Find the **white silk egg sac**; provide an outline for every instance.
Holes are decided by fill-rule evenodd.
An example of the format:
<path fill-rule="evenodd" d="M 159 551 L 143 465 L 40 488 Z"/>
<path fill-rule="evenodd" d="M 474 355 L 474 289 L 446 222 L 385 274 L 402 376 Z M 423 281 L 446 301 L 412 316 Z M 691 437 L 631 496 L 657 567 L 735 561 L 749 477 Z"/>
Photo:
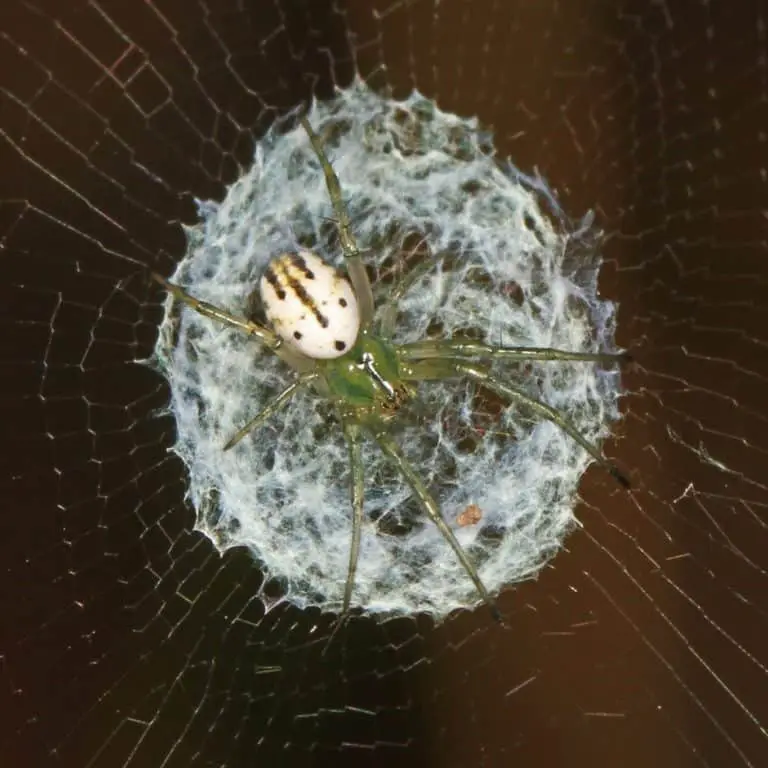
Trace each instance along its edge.
<path fill-rule="evenodd" d="M 360 315 L 357 299 L 347 277 L 312 252 L 304 250 L 296 253 L 285 253 L 274 258 L 267 267 L 260 281 L 260 293 L 267 320 L 278 335 L 308 357 L 315 359 L 330 359 L 342 356 L 355 344 L 360 326 Z"/>

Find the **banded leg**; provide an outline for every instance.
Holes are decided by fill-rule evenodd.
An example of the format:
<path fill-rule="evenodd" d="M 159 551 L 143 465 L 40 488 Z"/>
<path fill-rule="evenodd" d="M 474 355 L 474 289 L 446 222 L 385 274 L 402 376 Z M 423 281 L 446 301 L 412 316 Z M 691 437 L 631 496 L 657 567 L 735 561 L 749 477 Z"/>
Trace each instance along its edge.
<path fill-rule="evenodd" d="M 308 372 L 300 375 L 287 387 L 270 401 L 255 417 L 248 422 L 229 439 L 222 449 L 226 451 L 232 448 L 254 429 L 263 423 L 288 403 L 298 390 L 318 378 L 319 374 L 315 372 Z"/>
<path fill-rule="evenodd" d="M 446 358 L 423 361 L 404 367 L 404 378 L 411 381 L 436 380 L 459 377 L 467 377 L 481 384 L 501 397 L 509 401 L 515 401 L 523 404 L 545 419 L 551 421 L 589 453 L 616 481 L 626 488 L 630 488 L 630 481 L 618 468 L 605 458 L 597 447 L 584 438 L 574 424 L 556 409 L 528 395 L 520 389 L 500 382 L 492 376 L 487 366 L 476 364 L 457 358 Z"/>
<path fill-rule="evenodd" d="M 633 358 L 627 353 L 612 354 L 602 353 L 585 353 L 542 347 L 509 346 L 509 347 L 496 346 L 474 341 L 434 339 L 405 344 L 399 347 L 398 353 L 403 361 L 411 361 L 452 356 L 460 357 L 525 361 L 564 361 L 569 360 L 614 363 L 629 363 Z"/>
<path fill-rule="evenodd" d="M 373 432 L 374 438 L 384 453 L 390 460 L 413 491 L 422 507 L 456 555 L 459 561 L 473 583 L 481 598 L 490 609 L 496 621 L 501 622 L 501 616 L 494 600 L 482 582 L 476 569 L 466 554 L 452 531 L 443 518 L 439 506 L 428 490 L 424 482 L 404 455 L 395 441 L 386 431 Z"/>
<path fill-rule="evenodd" d="M 359 304 L 362 328 L 367 328 L 373 320 L 374 306 L 372 288 L 365 269 L 360 252 L 351 230 L 351 224 L 343 200 L 340 182 L 323 149 L 321 139 L 314 131 L 306 117 L 302 116 L 300 121 L 308 135 L 314 151 L 321 165 L 336 220 L 340 242 L 344 255 L 350 280 Z"/>
<path fill-rule="evenodd" d="M 238 329 L 251 336 L 255 337 L 282 360 L 298 371 L 304 372 L 314 369 L 315 362 L 293 349 L 271 330 L 240 316 L 235 315 L 210 303 L 197 299 L 179 286 L 167 280 L 157 273 L 151 272 L 152 278 L 161 285 L 177 300 L 185 304 L 195 311 L 204 316 Z"/>

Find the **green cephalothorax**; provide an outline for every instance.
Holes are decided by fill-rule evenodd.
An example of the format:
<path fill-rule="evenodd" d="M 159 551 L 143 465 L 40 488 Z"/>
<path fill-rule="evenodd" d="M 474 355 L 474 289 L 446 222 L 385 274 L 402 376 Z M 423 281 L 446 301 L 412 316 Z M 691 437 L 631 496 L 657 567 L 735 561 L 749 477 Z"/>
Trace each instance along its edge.
<path fill-rule="evenodd" d="M 484 602 L 499 616 L 494 600 L 480 577 L 477 565 L 463 549 L 427 485 L 395 440 L 389 421 L 421 382 L 461 379 L 472 382 L 505 402 L 516 403 L 558 426 L 622 484 L 629 486 L 627 478 L 617 470 L 565 415 L 514 385 L 513 377 L 494 375 L 492 363 L 562 360 L 614 363 L 629 359 L 627 355 L 574 352 L 545 348 L 495 346 L 475 341 L 430 338 L 404 344 L 391 343 L 400 300 L 433 263 L 427 256 L 414 266 L 388 291 L 386 304 L 375 314 L 371 285 L 352 231 L 352 225 L 342 198 L 339 180 L 324 152 L 322 142 L 305 118 L 301 119 L 325 177 L 347 271 L 338 270 L 310 251 L 285 252 L 271 260 L 260 280 L 261 297 L 269 328 L 200 300 L 155 273 L 154 277 L 175 297 L 199 313 L 248 334 L 281 359 L 294 373 L 290 383 L 223 446 L 228 450 L 286 405 L 297 391 L 311 387 L 318 395 L 331 399 L 341 421 L 351 468 L 352 526 L 349 560 L 341 607 L 342 617 L 349 611 L 353 594 L 363 522 L 364 471 L 361 446 L 364 436 L 372 440 L 413 493 L 414 498 L 439 531 Z"/>
<path fill-rule="evenodd" d="M 365 417 L 366 411 L 382 419 L 392 416 L 412 391 L 402 379 L 397 353 L 394 345 L 366 330 L 361 332 L 355 344 L 349 352 L 342 357 L 326 361 L 321 366 L 332 397 L 346 410 L 359 410 L 359 417 Z"/>

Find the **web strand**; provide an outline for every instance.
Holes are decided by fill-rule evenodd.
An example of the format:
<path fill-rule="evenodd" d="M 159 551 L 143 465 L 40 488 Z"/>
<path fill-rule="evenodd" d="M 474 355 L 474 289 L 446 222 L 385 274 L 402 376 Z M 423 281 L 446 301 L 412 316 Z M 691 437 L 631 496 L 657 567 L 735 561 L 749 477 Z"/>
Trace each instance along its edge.
<path fill-rule="evenodd" d="M 693 4 L 613 2 L 396 1 L 354 3 L 24 2 L 10 0 L 0 12 L 1 285 L 4 523 L 2 537 L 2 756 L 9 765 L 152 766 L 252 765 L 280 755 L 291 765 L 308 764 L 318 753 L 380 765 L 411 759 L 443 765 L 561 765 L 760 766 L 768 752 L 766 576 L 768 543 L 766 302 L 768 77 L 766 10 L 761 2 Z M 637 363 L 623 378 L 622 421 L 606 452 L 632 474 L 633 492 L 621 493 L 595 466 L 580 483 L 577 529 L 539 577 L 499 596 L 506 627 L 494 626 L 484 610 L 457 613 L 439 626 L 413 616 L 378 622 L 352 615 L 323 654 L 334 616 L 290 605 L 280 580 L 267 580 L 245 549 L 220 554 L 196 529 L 187 470 L 171 450 L 178 435 L 165 379 L 148 365 L 164 315 L 160 291 L 147 280 L 147 269 L 169 276 L 185 253 L 185 230 L 202 219 L 196 200 L 218 200 L 254 161 L 254 143 L 272 126 L 287 132 L 315 97 L 329 99 L 357 75 L 373 90 L 403 99 L 415 88 L 455 115 L 478 116 L 519 181 L 537 192 L 550 217 L 578 230 L 577 217 L 590 209 L 604 236 L 597 294 L 618 305 L 616 344 L 631 349 Z M 510 433 L 490 401 L 472 414 L 446 414 L 470 442 L 491 430 Z M 564 250 L 562 269 L 578 286 L 585 278 L 583 252 Z M 222 283 L 214 304 L 248 307 L 248 291 Z M 203 510 L 221 530 L 235 531 L 212 490 Z M 388 509 L 375 521 L 382 536 L 399 535 Z M 318 219 L 319 234 L 333 246 L 333 223 Z M 522 289 L 511 279 L 500 287 L 512 302 Z M 523 369 L 535 391 L 540 373 Z"/>

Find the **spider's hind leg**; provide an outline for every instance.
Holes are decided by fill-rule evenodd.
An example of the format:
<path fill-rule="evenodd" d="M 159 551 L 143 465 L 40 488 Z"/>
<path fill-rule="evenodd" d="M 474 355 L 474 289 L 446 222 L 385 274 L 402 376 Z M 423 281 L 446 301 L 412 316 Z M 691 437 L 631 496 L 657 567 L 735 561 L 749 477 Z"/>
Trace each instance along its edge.
<path fill-rule="evenodd" d="M 286 405 L 298 390 L 318 378 L 319 374 L 313 371 L 299 375 L 289 386 L 269 401 L 262 410 L 231 437 L 223 447 L 224 452 L 231 449 L 247 435 Z"/>
<path fill-rule="evenodd" d="M 495 620 L 503 624 L 500 612 L 495 601 L 483 583 L 475 566 L 471 561 L 442 515 L 438 504 L 430 493 L 422 479 L 405 456 L 391 435 L 385 431 L 375 431 L 373 435 L 378 445 L 413 491 L 421 506 L 454 552 L 462 566 L 473 583 L 482 600 L 490 609 Z"/>
<path fill-rule="evenodd" d="M 343 425 L 345 438 L 348 446 L 351 475 L 351 499 L 353 511 L 353 522 L 349 561 L 342 610 L 342 616 L 346 615 L 349 611 L 357 568 L 363 518 L 364 490 L 364 470 L 361 452 L 361 441 L 360 428 L 356 423 L 345 420 Z"/>
<path fill-rule="evenodd" d="M 230 327 L 234 327 L 248 335 L 256 338 L 267 348 L 295 370 L 303 373 L 315 369 L 315 362 L 287 344 L 273 331 L 246 318 L 229 312 L 208 302 L 199 299 L 190 294 L 180 286 L 169 281 L 157 273 L 151 272 L 152 279 L 162 285 L 169 294 L 201 315 L 220 322 Z"/>
<path fill-rule="evenodd" d="M 323 655 L 327 652 L 335 637 L 347 618 L 349 613 L 357 569 L 363 519 L 364 491 L 364 469 L 362 460 L 360 427 L 356 422 L 343 419 L 343 425 L 344 435 L 347 443 L 351 473 L 351 497 L 353 512 L 353 519 L 349 558 L 342 608 L 341 612 L 323 650 Z"/>

